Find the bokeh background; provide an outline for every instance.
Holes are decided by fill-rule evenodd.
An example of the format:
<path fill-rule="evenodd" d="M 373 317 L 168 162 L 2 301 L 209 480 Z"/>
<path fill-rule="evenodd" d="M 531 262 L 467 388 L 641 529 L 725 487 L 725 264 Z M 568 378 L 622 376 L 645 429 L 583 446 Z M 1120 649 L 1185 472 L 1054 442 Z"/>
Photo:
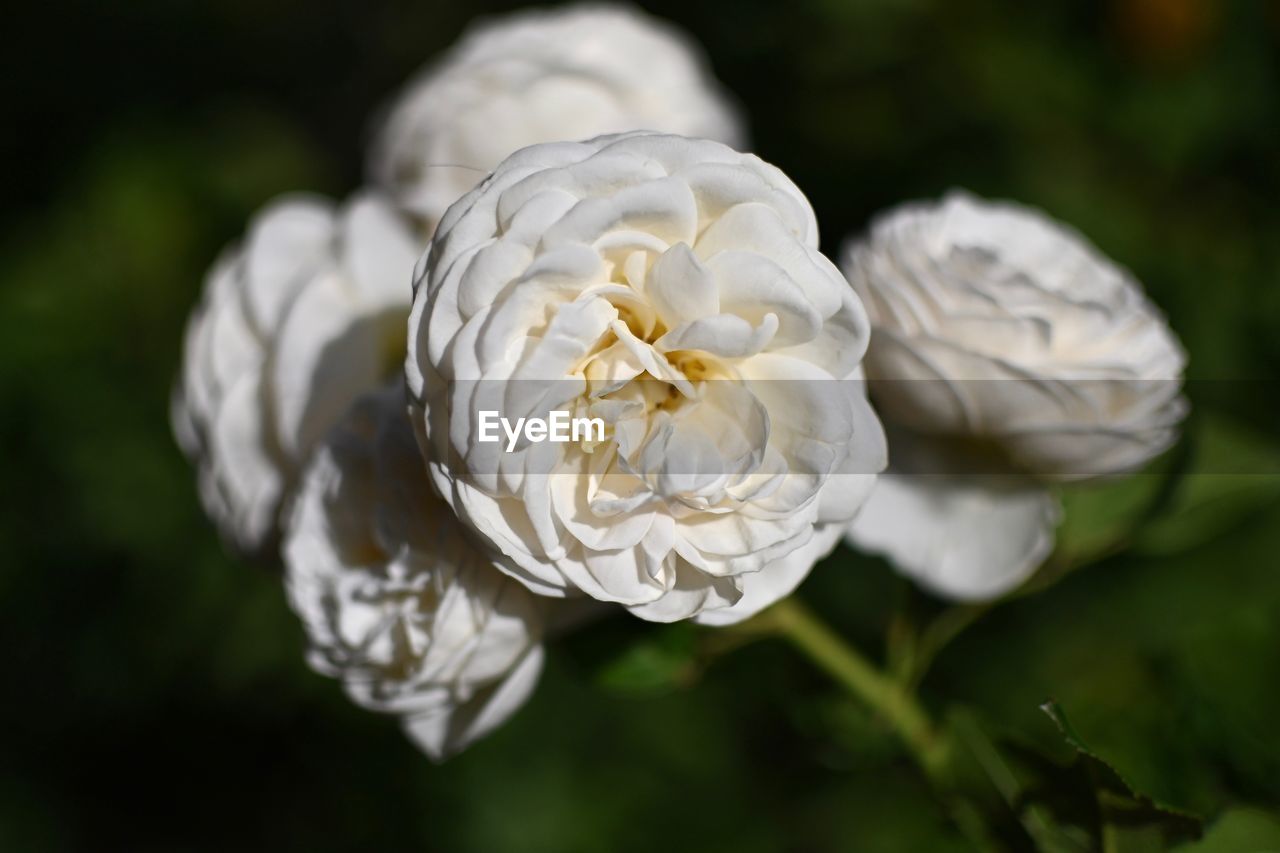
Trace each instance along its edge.
<path fill-rule="evenodd" d="M 504 729 L 443 766 L 432 766 L 403 739 L 393 721 L 358 710 L 302 662 L 302 634 L 272 573 L 228 558 L 196 504 L 193 476 L 172 442 L 166 412 L 185 319 L 214 255 L 272 195 L 297 188 L 343 196 L 360 184 L 368 117 L 414 69 L 448 45 L 471 18 L 508 4 L 286 0 L 60 0 L 7 7 L 3 51 L 5 190 L 0 200 L 0 641 L 5 672 L 0 712 L 0 850 L 424 849 L 454 851 L 842 850 L 945 851 L 970 849 L 890 735 L 787 647 L 764 640 L 700 666 L 668 664 L 683 635 L 652 635 L 635 619 L 601 623 L 557 644 L 536 698 Z M 1164 515 L 1127 550 L 989 615 L 947 648 L 921 687 L 931 709 L 962 707 L 996 736 L 1049 749 L 1061 739 L 1037 705 L 1059 699 L 1083 737 L 1147 794 L 1215 821 L 1228 816 L 1212 850 L 1276 850 L 1280 793 L 1280 486 L 1280 445 L 1273 380 L 1280 370 L 1280 3 L 1197 0 L 1058 0 L 1034 3 L 921 0 L 710 0 L 642 4 L 693 32 L 748 113 L 756 151 L 788 172 L 814 201 L 828 252 L 885 206 L 959 187 L 1036 204 L 1076 226 L 1140 277 L 1189 348 L 1195 416 L 1173 466 L 1235 472 L 1166 488 Z M 893 615 L 937 610 L 878 561 L 841 551 L 817 569 L 801 595 L 873 655 L 882 656 Z M 1063 541 L 1087 541 L 1116 520 L 1115 495 L 1105 490 L 1082 499 Z"/>

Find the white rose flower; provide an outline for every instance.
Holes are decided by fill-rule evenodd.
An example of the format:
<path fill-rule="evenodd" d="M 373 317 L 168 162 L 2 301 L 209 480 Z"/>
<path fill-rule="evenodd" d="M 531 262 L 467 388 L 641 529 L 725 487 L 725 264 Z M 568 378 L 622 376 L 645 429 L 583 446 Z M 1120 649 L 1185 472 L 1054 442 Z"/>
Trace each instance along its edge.
<path fill-rule="evenodd" d="M 502 17 L 469 30 L 443 58 L 427 68 L 392 105 L 377 133 L 369 162 L 371 178 L 394 194 L 404 208 L 421 217 L 428 234 L 448 207 L 511 153 L 533 143 L 586 139 L 603 134 L 645 129 L 708 138 L 739 146 L 745 138 L 734 108 L 710 74 L 699 46 L 673 27 L 627 6 L 584 5 L 555 10 L 532 10 Z"/>
<path fill-rule="evenodd" d="M 366 708 L 399 716 L 407 734 L 435 761 L 458 751 L 505 721 L 530 696 L 541 670 L 545 602 L 500 572 L 468 541 L 452 512 L 431 490 L 407 414 L 402 383 L 395 386 L 360 399 L 316 451 L 303 476 L 284 546 L 289 597 L 309 636 L 309 663 L 320 673 L 339 679 L 352 700 Z"/>
<path fill-rule="evenodd" d="M 1049 552 L 1059 514 L 1056 502 L 1040 483 L 1116 475 L 1136 470 L 1171 445 L 1188 407 L 1180 389 L 1186 357 L 1174 334 L 1131 275 L 1105 258 L 1079 234 L 1035 211 L 1008 203 L 990 203 L 954 192 L 940 203 L 907 204 L 879 218 L 868 236 L 845 251 L 844 271 L 867 305 L 874 331 L 865 366 L 881 414 L 894 424 L 891 472 L 849 534 L 854 543 L 885 553 L 928 586 L 956 597 L 990 597 L 1016 585 L 1034 570 Z"/>
<path fill-rule="evenodd" d="M 494 547 L 496 564 L 538 593 L 560 597 L 578 590 L 652 620 L 736 621 L 787 594 L 836 542 L 885 463 L 884 435 L 856 380 L 869 329 L 860 301 L 836 268 L 817 249 L 817 226 L 806 198 L 779 169 L 715 142 L 635 132 L 583 142 L 537 145 L 517 152 L 445 215 L 417 277 L 406 372 L 434 482 L 459 515 Z M 559 410 L 602 420 L 606 434 L 571 442 L 523 442 L 513 450 L 478 440 L 479 411 L 500 411 L 509 421 Z"/>
<path fill-rule="evenodd" d="M 277 539 L 279 514 L 306 454 L 360 394 L 376 388 L 398 368 L 403 352 L 412 270 L 419 249 L 409 226 L 386 200 L 363 194 L 340 209 L 324 198 L 292 196 L 273 202 L 256 217 L 243 244 L 228 249 L 210 271 L 202 299 L 188 323 L 182 369 L 173 403 L 173 423 L 180 445 L 198 467 L 201 500 L 227 540 L 245 553 L 266 554 Z"/>
<path fill-rule="evenodd" d="M 888 418 L 924 434 L 977 436 L 999 445 L 1015 462 L 1036 476 L 1075 479 L 1133 471 L 1172 444 L 1187 407 L 1179 389 L 1186 356 L 1169 327 L 1135 280 L 1071 230 L 1030 209 L 986 202 L 955 192 L 938 204 L 908 204 L 878 219 L 868 239 L 849 247 L 844 270 L 864 301 L 876 332 L 865 364 L 880 407 Z"/>

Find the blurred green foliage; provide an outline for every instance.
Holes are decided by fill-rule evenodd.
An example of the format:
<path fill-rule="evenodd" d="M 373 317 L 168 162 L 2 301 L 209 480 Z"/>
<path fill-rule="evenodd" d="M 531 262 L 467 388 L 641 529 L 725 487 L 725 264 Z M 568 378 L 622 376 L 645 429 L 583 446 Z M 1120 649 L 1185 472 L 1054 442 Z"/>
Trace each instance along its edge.
<path fill-rule="evenodd" d="M 438 768 L 416 754 L 391 721 L 358 710 L 302 663 L 302 636 L 271 573 L 228 559 L 197 507 L 192 474 L 174 447 L 165 415 L 185 318 L 213 256 L 268 197 L 294 189 L 344 194 L 359 184 L 366 119 L 401 79 L 449 43 L 469 18 L 501 3 L 99 2 L 65 0 L 7 10 L 7 176 L 0 243 L 0 555 L 0 629 L 10 685 L 0 706 L 0 850 L 156 849 L 731 850 L 951 851 L 970 847 L 885 728 L 777 642 L 763 641 L 689 667 L 690 636 L 655 636 L 637 620 L 609 620 L 559 643 L 535 699 L 508 727 Z M 1266 392 L 1280 365 L 1280 8 L 1274 3 L 1149 0 L 1026 3 L 929 0 L 714 0 L 645 4 L 696 33 L 749 114 L 757 151 L 789 172 L 813 199 L 829 252 L 883 207 L 957 186 L 1039 205 L 1078 227 L 1144 282 L 1190 350 L 1194 417 L 1185 449 L 1150 475 L 1076 496 L 1064 539 L 1084 550 L 1111 540 L 1098 531 L 1160 511 L 1125 551 L 993 612 L 945 649 L 921 687 L 930 708 L 960 704 L 992 739 L 1070 760 L 1070 751 L 1039 706 L 1056 698 L 1085 742 L 1144 795 L 1209 819 L 1207 837 L 1179 850 L 1222 853 L 1280 849 L 1280 579 L 1280 498 L 1275 477 L 1249 474 L 1280 455 L 1275 402 Z M 817 570 L 802 592 L 835 626 L 878 655 L 893 612 L 934 608 L 880 563 L 841 550 Z M 1162 472 L 1181 464 L 1199 472 L 1161 493 Z"/>

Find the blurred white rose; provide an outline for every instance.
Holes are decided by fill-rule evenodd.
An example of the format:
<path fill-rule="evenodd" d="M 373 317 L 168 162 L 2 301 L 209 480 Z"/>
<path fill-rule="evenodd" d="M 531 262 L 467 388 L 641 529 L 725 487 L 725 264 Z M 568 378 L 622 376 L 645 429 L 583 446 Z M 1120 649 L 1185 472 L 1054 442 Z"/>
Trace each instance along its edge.
<path fill-rule="evenodd" d="M 939 204 L 907 204 L 876 220 L 869 238 L 849 247 L 843 269 L 864 301 L 876 332 L 865 362 L 879 408 L 894 421 L 924 434 L 977 436 L 997 444 L 1017 464 L 1035 476 L 1074 479 L 1127 472 L 1140 467 L 1172 443 L 1187 406 L 1180 393 L 1185 354 L 1163 317 L 1128 273 L 1102 256 L 1077 233 L 1033 210 L 952 193 Z"/>
<path fill-rule="evenodd" d="M 941 202 L 904 205 L 877 219 L 868 237 L 848 247 L 843 271 L 866 303 L 874 331 L 865 366 L 879 411 L 894 424 L 889 484 L 852 528 L 852 541 L 885 553 L 936 590 L 962 597 L 984 597 L 1004 591 L 1029 575 L 1049 552 L 1059 512 L 1041 483 L 1115 475 L 1135 471 L 1171 445 L 1188 407 L 1180 389 L 1186 357 L 1173 332 L 1130 274 L 1105 258 L 1079 234 L 1031 209 L 952 193 Z M 893 512 L 875 504 L 894 502 Z"/>
<path fill-rule="evenodd" d="M 734 109 L 707 68 L 700 46 L 675 28 L 628 6 L 585 5 L 553 10 L 530 10 L 487 21 L 469 30 L 451 50 L 413 81 L 390 107 L 376 135 L 368 166 L 372 179 L 392 192 L 403 206 L 421 218 L 428 234 L 447 208 L 513 151 L 534 143 L 585 139 L 608 133 L 645 129 L 709 138 L 740 146 L 745 137 Z"/>
<path fill-rule="evenodd" d="M 836 542 L 885 463 L 884 435 L 856 381 L 869 330 L 861 303 L 837 269 L 817 249 L 817 226 L 806 198 L 777 168 L 715 142 L 638 133 L 526 148 L 516 153 L 447 213 L 418 272 L 406 372 L 435 483 L 458 514 L 494 546 L 498 565 L 538 593 L 561 597 L 576 589 L 652 620 L 737 621 L 788 593 Z M 479 411 L 498 410 L 509 420 L 561 410 L 605 421 L 605 441 L 523 443 L 515 452 L 477 440 Z"/>
<path fill-rule="evenodd" d="M 543 662 L 541 640 L 546 602 L 497 570 L 466 538 L 454 514 L 431 490 L 407 414 L 402 382 L 360 399 L 317 450 L 302 479 L 284 546 L 289 597 L 309 636 L 308 662 L 320 673 L 339 679 L 351 698 L 363 707 L 399 716 L 406 732 L 433 760 L 449 756 L 501 724 L 525 702 L 535 686 Z"/>
<path fill-rule="evenodd" d="M 408 225 L 386 200 L 363 194 L 339 209 L 323 198 L 296 195 L 272 202 L 255 218 L 243 243 L 227 250 L 210 271 L 203 295 L 188 324 L 183 363 L 171 414 L 180 445 L 197 465 L 202 502 L 227 540 L 246 553 L 268 554 L 277 537 L 280 512 L 306 454 L 359 395 L 377 387 L 398 368 L 403 355 L 412 271 L 419 247 Z"/>

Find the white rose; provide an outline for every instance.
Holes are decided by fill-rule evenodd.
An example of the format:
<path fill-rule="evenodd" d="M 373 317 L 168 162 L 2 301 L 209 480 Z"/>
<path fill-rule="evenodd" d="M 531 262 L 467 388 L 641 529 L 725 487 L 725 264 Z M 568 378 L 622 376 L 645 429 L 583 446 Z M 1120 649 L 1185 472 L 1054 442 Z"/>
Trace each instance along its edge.
<path fill-rule="evenodd" d="M 1025 470 L 1037 476 L 1071 479 L 1128 472 L 1141 466 L 1172 444 L 1187 406 L 1179 391 L 1186 357 L 1175 336 L 1135 280 L 1070 229 L 1028 208 L 982 201 L 957 192 L 937 204 L 908 204 L 876 220 L 869 238 L 848 248 L 843 269 L 865 302 L 875 330 L 866 365 L 878 405 L 889 418 L 921 433 L 977 436 L 995 443 Z"/>
<path fill-rule="evenodd" d="M 864 310 L 839 271 L 817 249 L 817 226 L 805 196 L 777 168 L 715 142 L 637 132 L 578 143 L 546 144 L 519 150 L 445 215 L 416 279 L 406 372 L 436 486 L 463 519 L 493 545 L 499 566 L 540 594 L 562 596 L 578 590 L 653 620 L 737 621 L 788 593 L 836 542 L 885 463 L 884 435 L 855 378 L 869 333 Z M 497 410 L 510 420 L 561 410 L 605 422 L 604 441 L 526 442 L 508 454 L 503 444 L 478 442 L 478 412 Z"/>
<path fill-rule="evenodd" d="M 990 597 L 1015 585 L 1036 569 L 1051 547 L 1059 509 L 1041 483 L 1122 474 L 1137 469 L 1171 445 L 1188 406 L 1180 391 L 1185 355 L 1174 335 L 1133 277 L 1104 257 L 1077 233 L 1034 210 L 953 193 L 940 202 L 905 205 L 877 219 L 869 236 L 846 250 L 843 270 L 866 303 L 874 331 L 865 366 L 880 413 L 894 424 L 890 474 L 850 533 L 854 543 L 885 553 L 932 588 L 959 597 Z"/>
<path fill-rule="evenodd" d="M 397 368 L 403 352 L 412 271 L 418 248 L 410 228 L 387 201 L 364 194 L 340 209 L 321 197 L 297 196 L 276 200 L 256 217 L 243 244 L 228 249 L 210 271 L 203 296 L 188 324 L 182 369 L 173 403 L 173 423 L 180 445 L 198 466 L 201 500 L 227 540 L 248 553 L 268 553 L 277 536 L 280 512 L 306 454 L 359 395 L 376 387 Z"/>
<path fill-rule="evenodd" d="M 505 721 L 531 695 L 541 668 L 545 602 L 497 570 L 466 540 L 454 514 L 431 490 L 405 408 L 403 385 L 397 381 L 392 388 L 361 398 L 317 450 L 302 479 L 284 546 L 288 595 L 308 634 L 310 665 L 320 673 L 340 679 L 348 695 L 362 707 L 399 716 L 407 734 L 434 760 L 458 751 Z"/>
<path fill-rule="evenodd" d="M 530 10 L 489 21 L 467 32 L 443 58 L 429 66 L 392 105 L 376 136 L 369 163 L 372 179 L 392 192 L 405 208 L 420 216 L 429 232 L 448 207 L 513 151 L 535 143 L 592 138 L 601 134 L 646 129 L 709 138 L 739 146 L 745 137 L 734 109 L 708 71 L 700 47 L 680 31 L 637 10 L 623 6 L 587 5 L 554 10 Z"/>

